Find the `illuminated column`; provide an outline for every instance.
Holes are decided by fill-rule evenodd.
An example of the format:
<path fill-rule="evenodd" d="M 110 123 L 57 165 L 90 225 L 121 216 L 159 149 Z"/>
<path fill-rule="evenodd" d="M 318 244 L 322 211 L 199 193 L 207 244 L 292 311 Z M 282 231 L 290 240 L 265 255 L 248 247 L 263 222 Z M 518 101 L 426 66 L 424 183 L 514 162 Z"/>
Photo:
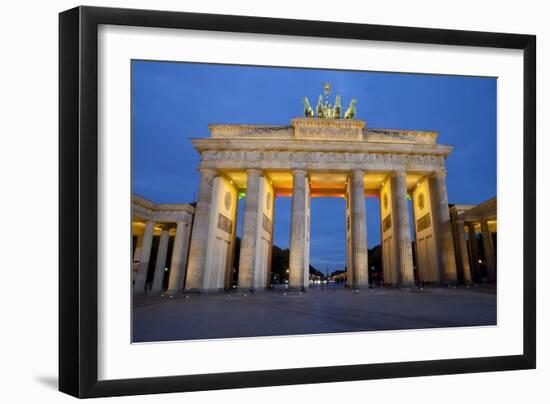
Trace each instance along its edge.
<path fill-rule="evenodd" d="M 439 225 L 439 255 L 441 258 L 443 282 L 447 284 L 454 284 L 457 280 L 457 273 L 452 234 L 452 228 L 448 203 L 448 199 L 446 183 L 446 172 L 442 171 L 437 171 L 431 180 L 432 188 L 435 192 L 435 212 L 437 216 L 437 222 Z"/>
<path fill-rule="evenodd" d="M 154 223 L 153 221 L 148 221 L 145 226 L 141 248 L 140 252 L 139 263 L 139 268 L 135 278 L 134 286 L 133 288 L 134 292 L 146 292 L 146 282 L 149 262 L 153 237 Z"/>
<path fill-rule="evenodd" d="M 486 220 L 480 220 L 483 245 L 488 274 L 488 280 L 491 284 L 496 282 L 496 274 L 495 255 L 490 231 Z"/>
<path fill-rule="evenodd" d="M 414 286 L 414 275 L 412 251 L 411 234 L 409 215 L 407 190 L 406 185 L 406 173 L 402 171 L 393 172 L 392 179 L 392 187 L 394 203 L 395 229 L 396 244 L 398 267 L 400 271 L 401 286 Z"/>
<path fill-rule="evenodd" d="M 192 234 L 189 250 L 189 257 L 185 289 L 189 291 L 198 291 L 202 289 L 203 283 L 206 259 L 210 220 L 213 191 L 213 182 L 217 174 L 214 170 L 206 169 L 200 169 L 201 174 L 198 199 L 196 208 Z"/>
<path fill-rule="evenodd" d="M 364 171 L 354 171 L 351 176 L 350 201 L 350 205 L 351 221 L 350 225 L 351 229 L 352 269 L 353 273 L 351 287 L 354 288 L 369 287 L 368 274 L 368 257 L 367 242 L 366 219 L 365 201 L 364 180 Z"/>
<path fill-rule="evenodd" d="M 307 191 L 308 183 L 307 172 L 303 170 L 293 170 L 293 191 L 292 196 L 291 219 L 290 251 L 289 262 L 289 288 L 305 290 L 309 283 L 309 267 L 306 268 L 307 259 L 306 258 L 307 241 L 306 204 Z"/>
<path fill-rule="evenodd" d="M 140 235 L 137 235 L 136 247 L 134 251 L 133 261 L 135 261 L 139 262 L 140 258 L 141 251 L 141 247 L 143 243 L 143 234 L 138 234 Z"/>
<path fill-rule="evenodd" d="M 469 235 L 468 236 L 470 249 L 471 261 L 471 268 L 475 273 L 479 273 L 478 269 L 479 267 L 479 256 L 478 251 L 477 240 L 474 223 L 469 223 L 468 226 Z"/>
<path fill-rule="evenodd" d="M 462 270 L 464 281 L 467 285 L 472 284 L 472 280 L 470 266 L 467 247 L 465 236 L 464 225 L 465 227 L 464 221 L 460 220 L 457 220 L 455 225 L 456 227 L 457 245 L 458 251 L 460 255 L 462 264 Z"/>
<path fill-rule="evenodd" d="M 168 230 L 163 229 L 161 232 L 154 274 L 153 282 L 151 292 L 161 292 L 164 277 L 168 246 L 169 236 Z"/>
<path fill-rule="evenodd" d="M 183 281 L 185 277 L 186 263 L 189 241 L 189 235 L 190 225 L 182 221 L 177 221 L 176 233 L 172 253 L 167 293 L 171 294 L 175 294 L 183 288 Z"/>
<path fill-rule="evenodd" d="M 258 227 L 260 200 L 260 181 L 262 173 L 258 170 L 247 170 L 247 185 L 243 218 L 243 227 L 239 262 L 238 283 L 239 289 L 246 290 L 253 290 L 254 282 L 255 262 L 257 245 Z"/>

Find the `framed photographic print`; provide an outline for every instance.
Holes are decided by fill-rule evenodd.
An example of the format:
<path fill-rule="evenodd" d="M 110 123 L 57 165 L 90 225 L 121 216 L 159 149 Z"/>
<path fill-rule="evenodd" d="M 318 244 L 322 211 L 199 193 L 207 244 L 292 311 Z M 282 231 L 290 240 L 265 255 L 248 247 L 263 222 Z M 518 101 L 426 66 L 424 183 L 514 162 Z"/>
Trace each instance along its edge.
<path fill-rule="evenodd" d="M 525 35 L 157 11 L 80 7 L 60 13 L 60 390 L 78 398 L 522 369 L 535 368 L 535 36 Z"/>

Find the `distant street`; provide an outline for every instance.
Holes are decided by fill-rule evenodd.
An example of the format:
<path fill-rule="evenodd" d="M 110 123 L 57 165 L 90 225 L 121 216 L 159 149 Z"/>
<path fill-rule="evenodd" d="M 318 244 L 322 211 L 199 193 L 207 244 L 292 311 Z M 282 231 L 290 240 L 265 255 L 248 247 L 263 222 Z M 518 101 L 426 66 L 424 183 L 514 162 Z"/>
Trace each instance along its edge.
<path fill-rule="evenodd" d="M 282 335 L 312 334 L 338 332 L 492 325 L 496 325 L 496 294 L 494 288 L 485 287 L 448 289 L 439 287 L 408 290 L 388 288 L 354 291 L 347 289 L 330 287 L 325 289 L 315 288 L 301 294 L 297 292 L 286 293 L 282 290 L 266 291 L 253 294 L 229 293 L 210 295 L 178 295 L 172 299 L 158 296 L 143 296 L 134 300 L 134 342 L 140 342 Z"/>

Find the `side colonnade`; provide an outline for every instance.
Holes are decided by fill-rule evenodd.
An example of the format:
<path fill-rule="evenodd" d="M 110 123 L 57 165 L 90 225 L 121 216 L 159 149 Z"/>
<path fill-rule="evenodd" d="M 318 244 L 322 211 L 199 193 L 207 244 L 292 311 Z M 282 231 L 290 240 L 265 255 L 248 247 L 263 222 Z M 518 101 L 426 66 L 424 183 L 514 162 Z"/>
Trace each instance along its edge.
<path fill-rule="evenodd" d="M 450 210 L 454 233 L 455 248 L 457 252 L 457 264 L 459 268 L 458 273 L 464 283 L 468 284 L 485 281 L 489 283 L 496 283 L 497 275 L 496 254 L 497 208 L 496 198 L 492 198 L 478 205 L 453 205 Z"/>
<path fill-rule="evenodd" d="M 132 201 L 133 216 L 132 221 L 133 249 L 133 270 L 132 275 L 133 289 L 135 293 L 153 292 L 158 293 L 166 289 L 170 293 L 175 293 L 181 289 L 184 283 L 189 241 L 195 209 L 191 204 L 157 204 L 133 194 Z M 167 272 L 167 282 L 164 281 Z M 152 256 L 155 251 L 157 256 Z"/>

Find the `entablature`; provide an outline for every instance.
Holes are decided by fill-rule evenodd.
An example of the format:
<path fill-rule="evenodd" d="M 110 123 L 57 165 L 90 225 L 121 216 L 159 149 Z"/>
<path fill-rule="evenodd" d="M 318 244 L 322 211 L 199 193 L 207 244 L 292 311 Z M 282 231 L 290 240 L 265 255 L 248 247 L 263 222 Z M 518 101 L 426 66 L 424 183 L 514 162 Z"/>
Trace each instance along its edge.
<path fill-rule="evenodd" d="M 327 152 L 314 151 L 310 152 L 300 151 L 296 152 L 282 151 L 250 151 L 209 150 L 201 152 L 201 168 L 241 170 L 252 169 L 259 169 L 288 170 L 299 169 L 323 171 L 329 170 L 340 171 L 359 170 L 383 172 L 390 171 L 399 171 L 427 173 L 445 170 L 445 158 L 441 155 L 375 153 Z"/>

